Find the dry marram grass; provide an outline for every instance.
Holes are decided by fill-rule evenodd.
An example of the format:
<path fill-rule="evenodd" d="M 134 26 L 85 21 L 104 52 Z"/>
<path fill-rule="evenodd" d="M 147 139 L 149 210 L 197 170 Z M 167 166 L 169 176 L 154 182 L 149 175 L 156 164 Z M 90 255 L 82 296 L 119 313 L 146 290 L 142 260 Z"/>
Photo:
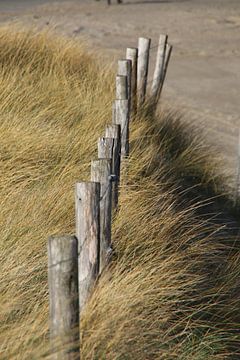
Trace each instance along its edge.
<path fill-rule="evenodd" d="M 114 256 L 110 267 L 101 277 L 83 316 L 82 325 L 82 359 L 180 359 L 184 360 L 219 359 L 239 358 L 239 275 L 238 224 L 229 211 L 231 205 L 224 194 L 223 179 L 217 172 L 214 162 L 208 158 L 209 149 L 198 139 L 198 134 L 186 127 L 176 113 L 165 110 L 154 116 L 149 113 L 136 119 L 131 129 L 131 153 L 126 177 L 121 188 L 120 211 L 115 217 L 113 225 Z M 110 119 L 114 80 L 111 71 L 101 68 L 83 48 L 72 41 L 44 33 L 39 34 L 2 28 L 0 32 L 0 73 L 1 89 L 0 112 L 0 166 L 1 272 L 1 359 L 39 359 L 48 357 L 48 297 L 46 240 L 48 236 L 57 233 L 74 233 L 74 184 L 79 180 L 89 180 L 90 160 L 96 156 L 96 143 Z"/>

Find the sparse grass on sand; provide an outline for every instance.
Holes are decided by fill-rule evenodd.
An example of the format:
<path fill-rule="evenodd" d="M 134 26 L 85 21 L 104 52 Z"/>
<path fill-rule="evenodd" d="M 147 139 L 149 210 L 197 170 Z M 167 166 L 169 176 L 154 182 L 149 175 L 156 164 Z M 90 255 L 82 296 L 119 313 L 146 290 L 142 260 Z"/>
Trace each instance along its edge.
<path fill-rule="evenodd" d="M 114 257 L 110 267 L 101 277 L 83 316 L 82 325 L 82 359 L 110 360 L 119 359 L 139 360 L 166 359 L 198 360 L 213 359 L 238 359 L 240 355 L 239 330 L 240 326 L 240 276 L 238 225 L 231 211 L 231 203 L 225 194 L 224 180 L 218 173 L 209 148 L 201 141 L 198 131 L 187 128 L 179 115 L 168 110 L 162 110 L 157 116 L 147 115 L 139 116 L 131 126 L 131 154 L 126 178 L 121 188 L 120 209 L 113 222 Z M 48 301 L 46 241 L 49 235 L 60 233 L 74 233 L 74 184 L 79 180 L 88 180 L 90 160 L 96 156 L 96 142 L 111 118 L 111 103 L 114 91 L 114 78 L 111 71 L 102 68 L 85 49 L 72 41 L 44 33 L 39 34 L 6 28 L 0 28 L 0 184 L 1 308 L 1 359 L 39 359 L 48 357 Z"/>

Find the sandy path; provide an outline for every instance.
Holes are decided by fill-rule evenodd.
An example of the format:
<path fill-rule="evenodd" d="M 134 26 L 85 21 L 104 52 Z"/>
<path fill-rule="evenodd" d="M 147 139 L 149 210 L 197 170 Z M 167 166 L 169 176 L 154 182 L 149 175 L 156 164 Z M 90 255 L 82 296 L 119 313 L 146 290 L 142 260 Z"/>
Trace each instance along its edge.
<path fill-rule="evenodd" d="M 168 33 L 174 49 L 164 93 L 165 100 L 191 113 L 193 120 L 203 125 L 211 142 L 218 145 L 224 160 L 226 172 L 234 174 L 236 162 L 237 128 L 240 124 L 240 102 L 239 98 L 240 82 L 240 0 L 156 0 L 148 1 L 128 0 L 122 5 L 107 6 L 105 1 L 98 2 L 84 0 L 64 1 L 31 0 L 17 1 L 0 1 L 0 21 L 5 22 L 21 19 L 24 23 L 37 25 L 41 28 L 53 26 L 60 32 L 79 39 L 83 36 L 88 39 L 94 48 L 104 50 L 107 57 L 114 61 L 119 57 L 124 57 L 124 49 L 128 46 L 135 46 L 138 36 L 152 37 L 152 47 L 156 46 L 159 33 Z M 156 49 L 152 50 L 152 59 L 155 55 Z"/>

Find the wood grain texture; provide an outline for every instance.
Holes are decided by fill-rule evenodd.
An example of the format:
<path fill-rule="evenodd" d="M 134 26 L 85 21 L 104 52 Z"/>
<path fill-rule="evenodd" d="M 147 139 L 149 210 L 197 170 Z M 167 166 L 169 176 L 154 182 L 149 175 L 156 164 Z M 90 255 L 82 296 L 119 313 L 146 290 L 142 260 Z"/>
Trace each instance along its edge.
<path fill-rule="evenodd" d="M 129 155 L 129 128 L 130 108 L 129 101 L 127 100 L 116 100 L 115 103 L 115 107 L 116 111 L 115 114 L 115 118 L 116 124 L 120 125 L 121 129 L 121 160 Z"/>
<path fill-rule="evenodd" d="M 106 138 L 113 138 L 114 142 L 113 144 L 112 155 L 112 174 L 115 175 L 115 179 L 112 183 L 112 206 L 113 210 L 117 208 L 118 204 L 119 192 L 120 174 L 121 160 L 121 142 L 120 125 L 114 124 L 116 125 L 108 125 L 106 128 L 105 134 Z"/>
<path fill-rule="evenodd" d="M 166 47 L 168 36 L 166 35 L 160 35 L 159 39 L 158 48 L 156 59 L 155 69 L 154 72 L 152 85 L 151 92 L 152 101 L 155 102 L 158 98 L 158 96 L 161 86 L 163 80 L 164 68 L 165 61 Z"/>
<path fill-rule="evenodd" d="M 115 124 L 116 122 L 116 107 L 115 100 L 112 104 L 112 124 Z"/>
<path fill-rule="evenodd" d="M 79 299 L 80 317 L 99 274 L 99 259 L 100 237 L 100 184 L 96 182 L 82 182 L 76 184 L 75 198 L 76 214 L 76 234 L 78 241 L 78 250 L 79 256 L 78 260 L 79 274 Z"/>
<path fill-rule="evenodd" d="M 78 283 L 78 246 L 77 237 L 64 235 L 62 236 L 53 236 L 48 239 L 48 275 L 50 306 L 50 334 L 52 350 L 52 355 L 51 359 L 58 360 L 68 360 L 79 359 L 79 306 Z"/>
<path fill-rule="evenodd" d="M 132 67 L 131 60 L 125 59 L 121 59 L 123 60 L 118 60 L 118 70 L 117 74 L 123 76 L 127 76 L 127 99 L 131 100 L 131 79 Z"/>
<path fill-rule="evenodd" d="M 117 75 L 116 78 L 116 99 L 124 99 L 124 100 L 128 98 L 128 85 L 127 76 L 119 75 Z"/>
<path fill-rule="evenodd" d="M 138 41 L 138 52 L 137 73 L 137 89 L 138 107 L 140 107 L 144 104 L 146 95 L 147 85 L 148 72 L 149 64 L 149 59 L 150 49 L 151 39 L 141 37 Z"/>
<path fill-rule="evenodd" d="M 111 172 L 111 168 L 112 164 L 111 159 L 99 159 L 91 162 L 91 180 L 100 183 L 101 187 L 100 194 L 100 260 L 99 273 L 101 273 L 106 266 L 108 261 L 108 253 L 111 246 L 111 224 L 112 216 L 111 218 L 112 210 L 112 189 Z"/>
<path fill-rule="evenodd" d="M 136 98 L 137 90 L 137 65 L 138 49 L 136 48 L 127 48 L 126 51 L 126 59 L 131 61 L 131 107 L 133 115 L 136 113 L 137 109 L 137 96 Z"/>
<path fill-rule="evenodd" d="M 114 142 L 114 139 L 110 137 L 104 137 L 98 139 L 98 158 L 105 158 L 112 159 Z"/>
<path fill-rule="evenodd" d="M 167 43 L 166 48 L 165 60 L 164 62 L 163 77 L 161 83 L 161 85 L 158 96 L 158 101 L 160 97 L 161 96 L 162 90 L 165 80 L 170 59 L 171 58 L 172 48 L 173 48 L 172 45 L 171 45 Z"/>

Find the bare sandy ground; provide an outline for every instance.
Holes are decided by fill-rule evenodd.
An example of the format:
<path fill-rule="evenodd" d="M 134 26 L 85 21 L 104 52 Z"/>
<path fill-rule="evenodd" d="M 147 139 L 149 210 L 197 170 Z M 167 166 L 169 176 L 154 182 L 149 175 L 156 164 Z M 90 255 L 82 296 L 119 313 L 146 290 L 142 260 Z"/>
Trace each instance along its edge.
<path fill-rule="evenodd" d="M 217 145 L 224 162 L 224 168 L 233 178 L 236 166 L 237 139 L 240 123 L 240 0 L 125 0 L 122 5 L 114 4 L 108 8 L 106 0 L 97 2 L 93 0 L 58 1 L 36 0 L 26 0 L 20 1 L 0 0 L 0 22 L 11 22 L 19 20 L 25 24 L 33 24 L 39 28 L 54 27 L 56 31 L 78 39 L 86 38 L 94 48 L 104 53 L 112 61 L 124 56 L 125 48 L 129 46 L 136 46 L 138 36 L 152 37 L 152 61 L 150 75 L 151 77 L 157 42 L 160 33 L 168 33 L 174 48 L 163 96 L 165 101 L 191 114 L 191 119 L 205 128 L 207 137 L 213 144 Z"/>

